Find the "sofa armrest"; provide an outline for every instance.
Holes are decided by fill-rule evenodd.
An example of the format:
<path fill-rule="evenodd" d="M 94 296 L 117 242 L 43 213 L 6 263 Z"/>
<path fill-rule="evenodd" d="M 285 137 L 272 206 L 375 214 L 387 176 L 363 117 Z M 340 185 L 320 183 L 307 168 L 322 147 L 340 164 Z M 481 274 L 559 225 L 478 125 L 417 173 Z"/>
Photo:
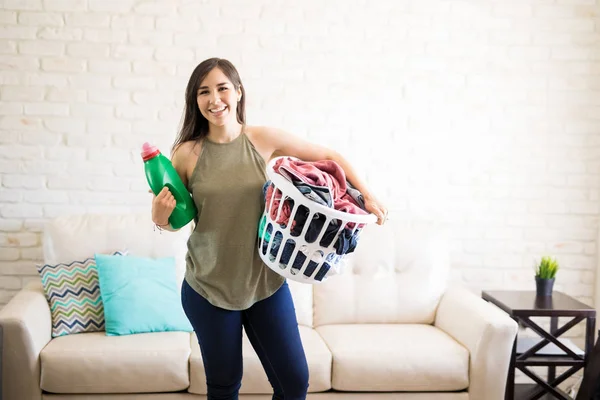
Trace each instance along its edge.
<path fill-rule="evenodd" d="M 34 281 L 18 292 L 0 312 L 0 325 L 3 331 L 2 374 L 2 400 L 40 400 L 42 396 L 40 385 L 40 353 L 51 339 L 52 322 L 50 309 L 41 284 Z"/>
<path fill-rule="evenodd" d="M 435 320 L 434 325 L 444 331 L 468 349 L 470 355 L 469 396 L 470 400 L 503 400 L 511 355 L 518 328 L 517 323 L 505 313 L 468 290 L 463 288 L 450 288 L 445 293 L 440 301 Z"/>

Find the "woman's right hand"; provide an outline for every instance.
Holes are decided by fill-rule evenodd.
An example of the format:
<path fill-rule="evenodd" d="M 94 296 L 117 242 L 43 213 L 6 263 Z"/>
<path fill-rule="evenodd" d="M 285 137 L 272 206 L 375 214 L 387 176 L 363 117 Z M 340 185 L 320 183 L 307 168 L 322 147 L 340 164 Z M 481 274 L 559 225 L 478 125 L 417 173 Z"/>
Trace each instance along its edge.
<path fill-rule="evenodd" d="M 152 203 L 152 220 L 156 225 L 160 226 L 164 226 L 169 224 L 169 218 L 172 212 L 176 205 L 176 201 L 174 197 L 166 186 L 155 196 Z"/>

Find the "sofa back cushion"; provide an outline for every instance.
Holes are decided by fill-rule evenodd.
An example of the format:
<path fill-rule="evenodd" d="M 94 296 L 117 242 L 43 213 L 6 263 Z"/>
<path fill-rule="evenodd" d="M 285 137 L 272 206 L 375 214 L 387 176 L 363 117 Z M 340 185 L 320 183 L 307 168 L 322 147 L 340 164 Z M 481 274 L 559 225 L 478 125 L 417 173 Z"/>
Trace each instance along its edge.
<path fill-rule="evenodd" d="M 176 232 L 160 232 L 154 229 L 149 210 L 147 213 L 122 215 L 94 214 L 62 216 L 48 222 L 45 227 L 43 241 L 44 264 L 54 264 L 93 257 L 94 253 L 103 253 L 107 254 L 122 249 L 135 256 L 156 258 L 167 257 L 175 257 L 176 261 L 177 280 L 179 284 L 183 281 L 186 263 L 187 243 L 193 223 Z M 298 321 L 300 325 L 312 326 L 313 318 L 313 286 L 289 281 L 290 290 L 293 296 Z"/>
<path fill-rule="evenodd" d="M 44 228 L 43 243 L 44 264 L 53 264 L 92 257 L 95 253 L 109 254 L 117 250 L 127 250 L 129 254 L 136 256 L 157 258 L 166 257 L 175 257 L 178 283 L 182 281 L 185 269 L 185 257 L 187 249 L 186 243 L 191 231 L 191 224 L 176 232 L 160 232 L 154 229 L 149 210 L 147 213 L 121 215 L 101 214 L 89 214 L 62 216 L 48 222 Z"/>
<path fill-rule="evenodd" d="M 356 251 L 345 258 L 345 269 L 341 275 L 331 277 L 326 282 L 314 286 L 314 326 L 333 324 L 358 323 L 408 323 L 431 324 L 434 319 L 437 306 L 446 286 L 449 276 L 449 257 L 444 232 L 433 223 L 417 222 L 394 223 L 389 220 L 384 226 L 369 225 L 362 232 Z"/>
<path fill-rule="evenodd" d="M 309 327 L 313 327 L 313 285 L 298 282 L 290 280 L 287 280 L 293 300 L 297 319 L 299 324 Z"/>

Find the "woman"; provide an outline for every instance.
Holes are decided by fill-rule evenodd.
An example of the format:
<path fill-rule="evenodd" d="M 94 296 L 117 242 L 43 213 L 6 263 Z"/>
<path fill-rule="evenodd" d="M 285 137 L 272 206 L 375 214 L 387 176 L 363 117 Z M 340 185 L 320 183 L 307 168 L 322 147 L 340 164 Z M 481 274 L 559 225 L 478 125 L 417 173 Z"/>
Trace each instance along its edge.
<path fill-rule="evenodd" d="M 245 126 L 245 92 L 236 68 L 228 60 L 212 58 L 199 63 L 190 77 L 185 93 L 186 105 L 183 126 L 173 146 L 172 162 L 185 185 L 192 194 L 198 209 L 195 228 L 188 241 L 187 266 L 182 289 L 182 304 L 198 338 L 205 368 L 209 399 L 237 399 L 242 377 L 242 326 L 257 353 L 274 391 L 273 399 L 305 399 L 308 386 L 308 368 L 300 337 L 292 298 L 285 279 L 262 264 L 256 246 L 258 222 L 263 210 L 262 188 L 266 180 L 266 162 L 275 156 L 293 156 L 305 161 L 334 160 L 343 168 L 350 183 L 363 194 L 366 210 L 377 215 L 379 225 L 384 222 L 388 211 L 369 192 L 347 161 L 334 151 L 305 141 L 280 130 L 266 127 Z M 165 187 L 154 199 L 152 205 L 152 220 L 158 226 L 171 231 L 168 220 L 175 205 L 175 198 Z"/>

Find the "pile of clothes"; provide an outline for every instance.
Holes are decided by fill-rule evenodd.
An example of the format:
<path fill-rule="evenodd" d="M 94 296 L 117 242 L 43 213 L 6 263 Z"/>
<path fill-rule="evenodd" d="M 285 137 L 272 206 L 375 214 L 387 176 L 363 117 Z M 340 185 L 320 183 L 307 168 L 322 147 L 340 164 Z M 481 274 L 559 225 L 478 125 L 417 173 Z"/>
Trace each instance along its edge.
<path fill-rule="evenodd" d="M 288 180 L 307 198 L 319 204 L 336 210 L 354 214 L 366 215 L 363 196 L 346 179 L 344 171 L 336 162 L 329 160 L 306 162 L 287 157 L 277 159 L 273 170 Z M 319 242 L 320 247 L 327 248 L 335 241 L 333 247 L 335 251 L 325 255 L 322 250 L 310 256 L 303 247 L 299 249 L 291 267 L 291 273 L 297 273 L 308 257 L 312 257 L 303 274 L 311 277 L 318 265 L 323 264 L 313 279 L 320 281 L 324 278 L 332 265 L 336 265 L 343 255 L 353 252 L 357 245 L 359 231 L 362 226 L 349 222 L 342 226 L 342 221 L 333 218 L 325 228 L 326 216 L 318 212 L 313 215 L 304 237 L 306 243 L 315 243 L 323 229 L 325 230 Z M 295 205 L 291 198 L 285 197 L 279 213 L 282 194 L 269 180 L 262 189 L 266 207 L 270 205 L 269 216 L 280 228 L 285 228 L 290 224 L 290 233 L 292 237 L 299 237 L 305 227 L 310 210 L 302 204 L 298 206 L 295 216 L 290 215 Z M 275 228 L 275 235 L 270 225 L 265 227 L 267 220 L 265 216 L 260 221 L 259 236 L 262 241 L 262 253 L 266 255 L 271 239 L 273 241 L 269 256 L 274 260 L 282 244 L 283 234 Z M 289 238 L 284 245 L 280 260 L 280 267 L 286 268 L 295 249 L 296 242 Z"/>

